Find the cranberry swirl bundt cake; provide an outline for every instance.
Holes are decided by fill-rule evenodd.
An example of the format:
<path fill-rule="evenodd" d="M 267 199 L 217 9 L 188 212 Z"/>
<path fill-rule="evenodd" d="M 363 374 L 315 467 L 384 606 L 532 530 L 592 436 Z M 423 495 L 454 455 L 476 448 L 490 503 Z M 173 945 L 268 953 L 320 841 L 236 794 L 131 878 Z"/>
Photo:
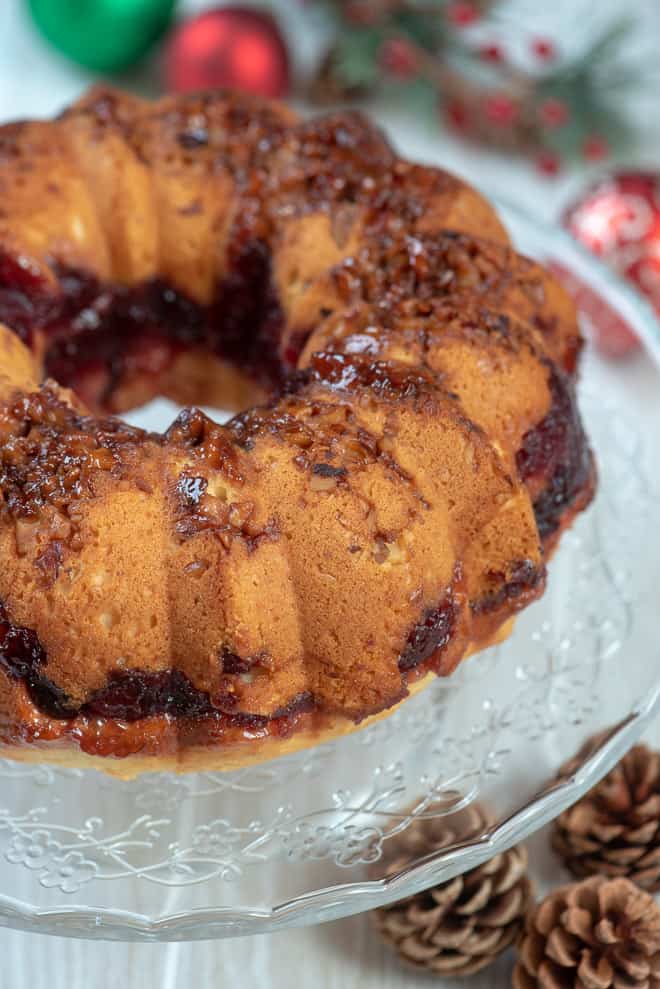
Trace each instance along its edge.
<path fill-rule="evenodd" d="M 354 112 L 301 121 L 281 105 L 218 93 L 146 103 L 115 91 L 94 90 L 54 121 L 12 123 L 0 128 L 0 747 L 4 756 L 96 766 L 126 776 L 148 769 L 233 768 L 322 740 L 389 711 L 412 692 L 504 634 L 514 614 L 543 593 L 547 554 L 593 493 L 595 471 L 574 398 L 574 374 L 581 341 L 572 304 L 544 268 L 516 254 L 493 209 L 473 190 L 447 173 L 398 159 L 380 132 Z M 223 427 L 195 408 L 186 408 L 163 435 L 141 431 L 112 416 L 157 396 L 238 410 Z"/>

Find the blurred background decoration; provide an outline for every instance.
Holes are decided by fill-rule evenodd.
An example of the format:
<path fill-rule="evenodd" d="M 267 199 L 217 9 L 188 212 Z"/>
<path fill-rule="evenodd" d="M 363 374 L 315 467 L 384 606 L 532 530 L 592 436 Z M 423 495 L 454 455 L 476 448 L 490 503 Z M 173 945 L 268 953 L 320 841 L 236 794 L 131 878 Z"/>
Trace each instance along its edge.
<path fill-rule="evenodd" d="M 23 103 L 53 113 L 50 79 L 62 105 L 91 82 L 103 77 L 146 96 L 227 86 L 267 97 L 290 98 L 302 111 L 353 104 L 366 110 L 394 136 L 408 157 L 442 162 L 496 195 L 523 200 L 539 214 L 561 219 L 572 234 L 633 283 L 660 310 L 660 123 L 657 94 L 660 83 L 660 18 L 656 0 L 558 0 L 542 6 L 535 0 L 253 0 L 248 4 L 219 4 L 210 0 L 4 0 L 0 5 L 0 57 L 7 61 L 2 85 L 13 87 L 19 114 Z M 594 299 L 602 332 L 601 347 L 613 358 L 633 352 L 637 343 L 615 319 L 606 319 Z M 35 26 L 51 47 L 35 74 L 25 73 L 15 38 L 23 32 L 28 53 L 37 40 Z M 656 131 L 658 153 L 640 162 L 637 150 Z M 567 272 L 562 275 L 573 292 L 581 291 Z M 3 54 L 2 38 L 14 39 Z M 11 92 L 2 94 L 12 106 Z"/>
<path fill-rule="evenodd" d="M 631 142 L 631 130 L 624 106 L 626 92 L 640 83 L 652 65 L 630 55 L 627 41 L 633 26 L 632 11 L 593 19 L 593 26 L 575 50 L 576 9 L 569 6 L 550 34 L 540 29 L 536 3 L 521 12 L 507 0 L 289 0 L 288 23 L 296 22 L 288 43 L 276 17 L 286 5 L 275 3 L 252 6 L 207 4 L 188 16 L 189 5 L 170 0 L 27 0 L 35 23 L 53 46 L 81 65 L 106 75 L 124 71 L 142 61 L 163 41 L 159 77 L 163 87 L 177 91 L 229 86 L 275 98 L 290 94 L 291 61 L 299 63 L 312 26 L 321 41 L 311 61 L 299 75 L 296 92 L 316 104 L 327 105 L 379 97 L 440 130 L 444 126 L 464 139 L 532 157 L 541 172 L 553 176 L 568 161 L 600 162 Z"/>
<path fill-rule="evenodd" d="M 326 52 L 310 91 L 319 102 L 381 89 L 394 99 L 403 99 L 413 112 L 440 116 L 444 123 L 462 136 L 509 150 L 530 152 L 543 172 L 555 173 L 564 158 L 581 157 L 590 161 L 600 160 L 629 136 L 620 100 L 623 90 L 638 81 L 642 66 L 628 64 L 622 56 L 629 27 L 628 20 L 617 19 L 597 32 L 577 55 L 566 56 L 562 37 L 536 33 L 534 13 L 526 21 L 514 21 L 507 16 L 504 4 L 491 0 L 337 0 L 326 4 L 336 21 L 336 36 Z"/>
<path fill-rule="evenodd" d="M 121 73 L 144 61 L 167 34 L 161 79 L 166 88 L 176 91 L 186 91 L 223 87 L 237 88 L 268 97 L 283 97 L 289 90 L 289 65 L 288 50 L 275 19 L 268 10 L 225 5 L 173 23 L 177 0 L 27 0 L 34 22 L 46 39 L 63 54 L 81 66 L 106 75 Z"/>
<path fill-rule="evenodd" d="M 234 88 L 270 98 L 280 98 L 289 94 L 290 70 L 288 49 L 276 20 L 268 11 L 231 6 L 227 6 L 208 10 L 183 22 L 173 31 L 168 44 L 165 62 L 165 80 L 169 89 L 178 92 L 227 87 Z"/>
<path fill-rule="evenodd" d="M 167 29 L 173 17 L 176 0 L 28 0 L 30 10 L 36 24 L 49 42 L 72 60 L 85 67 L 101 73 L 112 73 L 127 69 L 146 55 Z"/>

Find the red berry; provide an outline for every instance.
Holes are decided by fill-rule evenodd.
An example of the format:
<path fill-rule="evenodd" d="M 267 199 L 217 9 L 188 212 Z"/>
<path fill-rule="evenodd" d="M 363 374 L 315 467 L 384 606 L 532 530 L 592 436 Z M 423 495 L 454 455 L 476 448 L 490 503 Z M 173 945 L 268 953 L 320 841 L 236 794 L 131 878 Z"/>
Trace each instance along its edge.
<path fill-rule="evenodd" d="M 536 168 L 543 174 L 549 176 L 557 175 L 561 169 L 561 162 L 559 156 L 550 151 L 543 151 L 536 157 Z"/>
<path fill-rule="evenodd" d="M 538 116 L 543 126 L 551 128 L 563 126 L 569 120 L 569 110 L 565 103 L 555 98 L 548 98 L 541 103 L 538 107 Z"/>
<path fill-rule="evenodd" d="M 377 22 L 379 18 L 379 13 L 376 5 L 368 2 L 368 0 L 354 0 L 345 5 L 343 13 L 345 18 L 352 24 L 363 26 L 367 26 Z"/>
<path fill-rule="evenodd" d="M 482 46 L 479 50 L 479 54 L 482 60 L 497 63 L 503 61 L 503 53 L 502 48 L 497 44 L 492 43 Z"/>
<path fill-rule="evenodd" d="M 413 45 L 405 39 L 395 38 L 384 42 L 380 49 L 379 60 L 382 67 L 390 74 L 402 79 L 408 79 L 415 75 L 418 67 L 418 55 Z"/>
<path fill-rule="evenodd" d="M 484 98 L 483 108 L 486 118 L 495 123 L 501 125 L 505 125 L 512 124 L 516 119 L 518 112 L 518 108 L 515 102 L 511 98 L 504 94 L 496 94 Z"/>
<path fill-rule="evenodd" d="M 606 141 L 598 135 L 591 135 L 584 140 L 582 147 L 582 153 L 584 158 L 588 161 L 596 161 L 601 160 L 609 155 L 609 147 Z"/>
<path fill-rule="evenodd" d="M 476 22 L 479 18 L 479 12 L 473 3 L 467 2 L 464 0 L 456 0 L 447 6 L 446 13 L 446 17 L 451 23 L 457 27 L 466 27 Z"/>
<path fill-rule="evenodd" d="M 456 130 L 463 131 L 467 129 L 469 121 L 469 115 L 466 106 L 459 100 L 451 100 L 444 106 L 444 111 L 447 122 Z"/>
<path fill-rule="evenodd" d="M 550 61 L 555 59 L 557 54 L 556 45 L 549 39 L 540 37 L 535 39 L 531 43 L 531 48 L 534 55 L 538 58 L 545 61 Z"/>

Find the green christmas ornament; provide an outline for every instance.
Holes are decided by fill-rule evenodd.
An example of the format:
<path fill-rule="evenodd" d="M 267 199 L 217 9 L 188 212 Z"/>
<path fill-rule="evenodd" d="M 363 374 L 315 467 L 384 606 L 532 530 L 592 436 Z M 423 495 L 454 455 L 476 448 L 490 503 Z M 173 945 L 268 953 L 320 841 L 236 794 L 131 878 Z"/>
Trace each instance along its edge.
<path fill-rule="evenodd" d="M 167 28 L 172 18 L 176 0 L 28 0 L 32 15 L 39 29 L 52 45 L 76 63 L 98 72 L 111 73 L 127 69 L 145 55 Z"/>

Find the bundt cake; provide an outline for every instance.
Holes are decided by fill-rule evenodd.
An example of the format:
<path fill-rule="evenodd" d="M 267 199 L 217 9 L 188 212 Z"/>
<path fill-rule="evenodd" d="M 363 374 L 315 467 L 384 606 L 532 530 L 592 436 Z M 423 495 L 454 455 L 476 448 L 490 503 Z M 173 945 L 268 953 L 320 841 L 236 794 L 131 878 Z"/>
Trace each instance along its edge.
<path fill-rule="evenodd" d="M 574 377 L 581 341 L 573 306 L 545 269 L 515 253 L 495 212 L 473 189 L 443 171 L 402 161 L 362 115 L 344 112 L 302 122 L 282 105 L 217 92 L 147 103 L 116 91 L 95 89 L 52 122 L 16 122 L 0 128 L 0 749 L 7 757 L 91 765 L 126 776 L 148 769 L 223 769 L 258 761 L 349 730 L 397 706 L 408 694 L 505 633 L 513 615 L 543 592 L 547 554 L 594 492 L 594 466 L 574 399 Z M 157 395 L 239 411 L 222 427 L 196 408 L 186 408 L 163 435 L 148 433 L 112 417 Z"/>

